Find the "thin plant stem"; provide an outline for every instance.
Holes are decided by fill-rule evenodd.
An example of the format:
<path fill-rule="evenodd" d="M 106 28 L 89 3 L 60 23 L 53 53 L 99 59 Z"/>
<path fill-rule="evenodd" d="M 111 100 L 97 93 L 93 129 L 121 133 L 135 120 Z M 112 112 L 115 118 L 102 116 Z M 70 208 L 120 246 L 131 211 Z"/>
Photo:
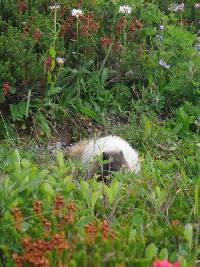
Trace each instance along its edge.
<path fill-rule="evenodd" d="M 11 141 L 9 133 L 5 122 L 1 111 L 0 112 L 0 113 L 3 123 L 7 136 L 9 141 Z"/>
<path fill-rule="evenodd" d="M 76 27 L 77 41 L 77 59 L 78 57 L 78 46 L 79 42 L 78 44 L 79 39 L 78 41 L 79 37 L 79 20 L 77 17 L 77 24 L 76 25 L 77 29 Z"/>
<path fill-rule="evenodd" d="M 56 8 L 54 11 L 54 39 L 53 46 L 55 49 L 55 46 L 57 34 L 56 35 L 57 29 L 57 19 Z"/>

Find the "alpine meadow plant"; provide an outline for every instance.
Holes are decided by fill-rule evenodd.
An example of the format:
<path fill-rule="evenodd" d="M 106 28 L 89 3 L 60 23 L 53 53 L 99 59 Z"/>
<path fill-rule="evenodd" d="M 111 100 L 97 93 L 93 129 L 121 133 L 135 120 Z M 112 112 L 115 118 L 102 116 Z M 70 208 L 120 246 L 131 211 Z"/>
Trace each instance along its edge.
<path fill-rule="evenodd" d="M 155 160 L 148 155 L 146 156 L 141 176 L 132 173 L 114 176 L 109 186 L 95 180 L 87 181 L 73 177 L 71 161 L 64 162 L 62 153 L 57 154 L 56 163 L 42 170 L 29 161 L 20 157 L 16 150 L 8 159 L 6 167 L 6 175 L 0 183 L 1 215 L 0 227 L 1 235 L 1 255 L 8 266 L 23 264 L 35 266 L 54 266 L 66 264 L 70 266 L 85 265 L 92 266 L 98 262 L 98 266 L 104 266 L 104 261 L 106 254 L 111 256 L 105 259 L 108 266 L 128 265 L 149 266 L 194 266 L 198 249 L 196 241 L 198 234 L 195 229 L 195 225 L 189 222 L 197 222 L 199 215 L 196 207 L 194 211 L 195 217 L 190 213 L 193 204 L 191 200 L 194 196 L 197 205 L 197 184 L 192 184 L 183 177 L 177 176 L 172 188 L 172 183 L 179 167 L 178 163 L 166 162 L 162 160 Z M 187 185 L 188 191 L 184 193 Z M 186 204 L 181 200 L 186 199 Z"/>

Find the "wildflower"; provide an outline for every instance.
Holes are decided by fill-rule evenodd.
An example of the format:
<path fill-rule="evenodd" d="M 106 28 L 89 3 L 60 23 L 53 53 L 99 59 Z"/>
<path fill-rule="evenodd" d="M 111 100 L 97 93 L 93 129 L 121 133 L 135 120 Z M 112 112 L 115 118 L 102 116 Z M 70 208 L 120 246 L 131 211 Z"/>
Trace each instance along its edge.
<path fill-rule="evenodd" d="M 9 92 L 11 87 L 9 83 L 5 82 L 4 82 L 2 86 L 3 88 L 3 95 L 6 96 Z"/>
<path fill-rule="evenodd" d="M 67 209 L 73 211 L 74 212 L 77 208 L 76 204 L 74 202 L 70 202 L 66 204 Z"/>
<path fill-rule="evenodd" d="M 104 219 L 100 225 L 101 230 L 102 234 L 102 239 L 105 240 L 108 238 L 109 238 L 113 239 L 114 237 L 114 231 L 111 229 L 110 229 L 109 225 L 105 219 Z"/>
<path fill-rule="evenodd" d="M 180 224 L 180 221 L 178 220 L 174 220 L 170 223 L 174 226 L 176 226 Z"/>
<path fill-rule="evenodd" d="M 45 60 L 44 65 L 44 70 L 45 72 L 49 71 L 51 67 L 52 59 L 53 58 L 49 57 Z"/>
<path fill-rule="evenodd" d="M 46 238 L 47 236 L 48 238 L 49 234 L 51 227 L 51 222 L 44 218 L 41 220 L 41 221 L 44 227 L 44 234 Z"/>
<path fill-rule="evenodd" d="M 18 4 L 18 8 L 21 13 L 25 12 L 27 8 L 27 4 L 23 1 L 19 1 Z"/>
<path fill-rule="evenodd" d="M 155 262 L 154 260 L 153 267 L 180 267 L 180 263 L 178 261 L 173 264 L 171 263 L 167 260 L 156 260 Z"/>
<path fill-rule="evenodd" d="M 102 37 L 100 41 L 100 44 L 103 46 L 109 46 L 111 43 L 112 42 L 110 38 L 104 37 Z"/>
<path fill-rule="evenodd" d="M 23 219 L 21 210 L 18 208 L 13 208 L 11 212 L 15 220 L 15 227 L 18 232 L 20 229 L 21 224 L 22 220 Z"/>
<path fill-rule="evenodd" d="M 114 51 L 117 52 L 123 49 L 123 46 L 120 42 L 116 42 L 114 46 Z"/>
<path fill-rule="evenodd" d="M 35 42 L 36 40 L 36 42 L 40 39 L 41 33 L 39 30 L 36 30 L 33 34 L 33 38 Z"/>
<path fill-rule="evenodd" d="M 136 20 L 138 19 L 134 17 L 130 23 L 130 32 L 134 32 L 136 27 L 140 30 L 138 31 L 141 31 L 143 25 L 142 24 L 139 20 Z"/>
<path fill-rule="evenodd" d="M 35 213 L 39 215 L 40 213 L 41 215 L 42 203 L 42 202 L 38 200 L 37 200 L 33 202 L 33 210 Z"/>
<path fill-rule="evenodd" d="M 200 43 L 198 43 L 197 42 L 196 47 L 197 52 L 200 52 Z"/>
<path fill-rule="evenodd" d="M 194 7 L 196 8 L 200 8 L 200 3 L 195 3 Z"/>
<path fill-rule="evenodd" d="M 83 17 L 84 12 L 83 14 L 82 10 L 78 9 L 72 9 L 71 14 L 71 15 L 76 17 L 77 18 L 81 17 L 82 15 Z"/>
<path fill-rule="evenodd" d="M 24 27 L 22 28 L 22 32 L 25 36 L 26 35 L 29 33 L 29 29 L 28 24 L 27 26 L 24 22 Z"/>
<path fill-rule="evenodd" d="M 58 57 L 57 56 L 56 61 L 57 63 L 61 65 L 63 65 L 65 60 L 64 58 Z"/>
<path fill-rule="evenodd" d="M 55 4 L 55 5 L 48 7 L 52 10 L 55 10 L 60 9 L 60 5 L 59 4 Z"/>
<path fill-rule="evenodd" d="M 116 25 L 115 29 L 118 34 L 121 33 L 124 28 L 126 24 L 126 20 L 124 16 L 123 16 L 121 17 L 120 17 L 116 24 Z"/>
<path fill-rule="evenodd" d="M 159 30 L 163 31 L 164 30 L 164 26 L 162 25 L 160 25 L 159 28 Z"/>
<path fill-rule="evenodd" d="M 185 11 L 184 10 L 184 3 L 179 4 L 181 5 L 174 4 L 170 5 L 168 9 L 173 12 Z"/>
<path fill-rule="evenodd" d="M 126 5 L 122 5 L 124 6 L 120 6 L 119 9 L 119 13 L 128 14 L 130 14 L 132 10 L 130 6 Z"/>
<path fill-rule="evenodd" d="M 87 244 L 94 244 L 96 240 L 97 236 L 97 231 L 96 222 L 91 222 L 93 223 L 90 223 L 84 226 L 85 234 L 85 240 Z"/>
<path fill-rule="evenodd" d="M 12 257 L 15 262 L 15 263 L 17 267 L 21 267 L 23 263 L 22 264 L 23 260 L 23 257 L 19 256 L 19 255 L 15 253 L 11 255 L 13 256 Z"/>
<path fill-rule="evenodd" d="M 87 36 L 91 33 L 97 32 L 100 27 L 99 23 L 97 23 L 94 19 L 94 18 L 93 14 L 90 14 L 86 16 L 81 16 L 81 24 L 80 31 L 83 36 Z"/>
<path fill-rule="evenodd" d="M 163 68 L 169 69 L 170 67 L 170 65 L 169 65 L 162 59 L 159 60 L 159 65 L 165 67 Z"/>
<path fill-rule="evenodd" d="M 34 16 L 29 16 L 29 21 L 32 22 L 36 19 L 35 18 Z"/>
<path fill-rule="evenodd" d="M 54 202 L 54 214 L 57 215 L 58 215 L 60 210 L 64 203 L 64 199 L 62 195 L 57 194 L 56 197 L 55 201 Z"/>

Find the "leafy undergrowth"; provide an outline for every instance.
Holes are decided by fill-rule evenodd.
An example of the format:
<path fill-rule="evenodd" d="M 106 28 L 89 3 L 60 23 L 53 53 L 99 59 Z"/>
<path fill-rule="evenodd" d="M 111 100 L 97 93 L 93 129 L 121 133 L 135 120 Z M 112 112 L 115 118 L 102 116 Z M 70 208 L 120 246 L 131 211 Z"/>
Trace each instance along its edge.
<path fill-rule="evenodd" d="M 122 127 L 127 128 L 122 135 L 140 149 L 142 170 L 139 174 L 128 173 L 126 174 L 116 173 L 113 177 L 110 185 L 106 185 L 93 179 L 89 181 L 84 180 L 84 171 L 70 160 L 65 161 L 61 152 L 57 154 L 56 164 L 50 164 L 43 170 L 39 164 L 38 167 L 29 160 L 21 158 L 17 150 L 9 156 L 4 168 L 5 174 L 1 181 L 0 188 L 0 211 L 1 261 L 8 266 L 118 266 L 152 266 L 155 259 L 167 259 L 171 262 L 180 261 L 181 267 L 194 266 L 198 260 L 199 248 L 199 187 L 200 159 L 198 135 L 189 133 L 181 137 L 181 131 L 170 131 L 169 128 L 173 121 L 166 122 L 163 127 L 159 127 L 155 119 L 142 116 L 138 122 L 139 127 L 135 129 L 135 116 L 132 116 L 128 125 Z"/>

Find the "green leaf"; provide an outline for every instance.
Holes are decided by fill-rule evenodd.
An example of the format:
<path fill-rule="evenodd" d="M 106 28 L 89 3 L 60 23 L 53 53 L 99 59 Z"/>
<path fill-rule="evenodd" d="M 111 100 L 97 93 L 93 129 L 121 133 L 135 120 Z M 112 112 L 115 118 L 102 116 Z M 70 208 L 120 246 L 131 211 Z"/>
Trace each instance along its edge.
<path fill-rule="evenodd" d="M 56 54 L 56 52 L 54 48 L 52 47 L 50 47 L 49 52 L 50 56 L 53 58 L 55 58 Z"/>
<path fill-rule="evenodd" d="M 152 243 L 148 245 L 145 251 L 145 257 L 149 260 L 151 260 L 157 256 L 158 250 L 154 243 Z"/>
<path fill-rule="evenodd" d="M 138 228 L 142 227 L 140 226 L 143 225 L 143 219 L 141 215 L 139 214 L 135 214 L 132 219 L 132 226 L 134 226 Z"/>
<path fill-rule="evenodd" d="M 78 228 L 79 227 L 82 227 L 87 224 L 94 221 L 96 218 L 95 216 L 85 216 L 81 217 L 77 223 Z"/>
<path fill-rule="evenodd" d="M 51 132 L 47 121 L 44 115 L 40 113 L 38 113 L 36 119 L 36 123 L 41 130 L 42 130 L 44 134 L 49 137 L 50 136 L 50 132 Z"/>
<path fill-rule="evenodd" d="M 56 162 L 59 168 L 63 169 L 65 166 L 64 160 L 64 156 L 62 151 L 58 151 L 57 155 L 56 156 Z"/>
<path fill-rule="evenodd" d="M 183 267 L 188 267 L 189 266 L 187 261 L 186 260 L 183 256 L 180 256 L 179 258 L 180 266 Z"/>
<path fill-rule="evenodd" d="M 81 181 L 80 184 L 80 192 L 81 192 L 84 199 L 89 207 L 91 207 L 91 191 L 89 187 L 89 183 L 85 181 Z"/>
<path fill-rule="evenodd" d="M 91 109 L 87 107 L 83 106 L 79 106 L 79 111 L 86 115 L 87 117 L 91 118 L 100 124 L 103 124 L 102 115 L 101 117 L 98 113 Z"/>
<path fill-rule="evenodd" d="M 53 197 L 55 195 L 51 185 L 48 183 L 46 182 L 42 184 L 40 188 L 41 192 L 46 196 L 49 197 Z"/>
<path fill-rule="evenodd" d="M 119 183 L 120 185 L 119 181 L 113 181 L 110 187 L 109 187 L 105 185 L 104 186 L 105 191 L 108 198 L 109 205 L 110 203 L 111 205 L 116 198 L 120 189 Z"/>
<path fill-rule="evenodd" d="M 184 236 L 188 243 L 190 248 L 191 248 L 193 235 L 193 229 L 192 225 L 188 223 L 188 224 L 185 225 L 184 234 Z"/>
<path fill-rule="evenodd" d="M 25 221 L 23 221 L 21 225 L 21 231 L 26 232 L 27 232 L 31 225 L 29 225 L 31 224 Z"/>
<path fill-rule="evenodd" d="M 93 192 L 91 198 L 91 208 L 94 209 L 94 207 L 97 201 L 101 194 L 101 192 Z"/>
<path fill-rule="evenodd" d="M 163 248 L 160 252 L 159 254 L 159 258 L 163 260 L 168 258 L 168 252 L 167 248 Z"/>

